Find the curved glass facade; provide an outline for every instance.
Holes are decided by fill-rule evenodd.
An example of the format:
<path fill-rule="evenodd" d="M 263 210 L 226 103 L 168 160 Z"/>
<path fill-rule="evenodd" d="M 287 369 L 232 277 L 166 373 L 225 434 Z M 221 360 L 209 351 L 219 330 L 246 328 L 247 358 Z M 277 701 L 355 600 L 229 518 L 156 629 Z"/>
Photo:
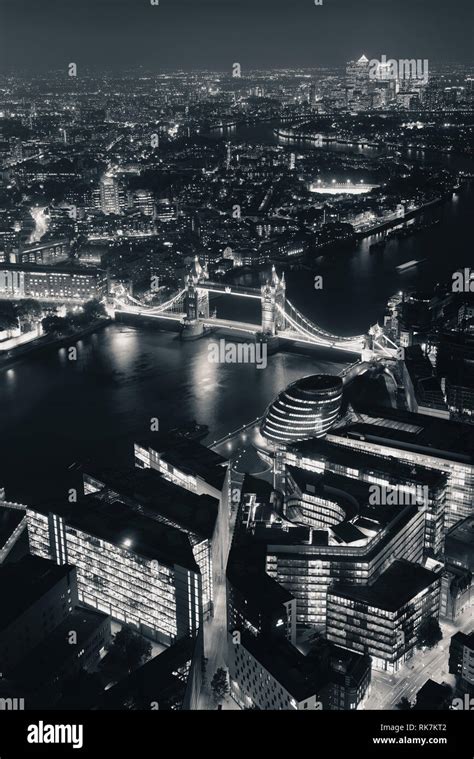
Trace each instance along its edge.
<path fill-rule="evenodd" d="M 261 432 L 264 437 L 277 444 L 283 444 L 313 437 L 323 436 L 332 426 L 336 420 L 340 409 L 342 400 L 343 384 L 340 377 L 331 375 L 317 374 L 298 380 L 290 385 L 281 393 L 277 397 L 268 408 L 261 426 Z"/>

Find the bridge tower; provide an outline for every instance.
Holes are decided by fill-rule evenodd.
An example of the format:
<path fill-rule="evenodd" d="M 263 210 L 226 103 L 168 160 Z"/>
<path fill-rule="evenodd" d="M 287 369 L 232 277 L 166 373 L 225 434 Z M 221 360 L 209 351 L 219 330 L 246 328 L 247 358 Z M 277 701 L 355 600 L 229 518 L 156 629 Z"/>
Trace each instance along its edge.
<path fill-rule="evenodd" d="M 282 312 L 285 308 L 286 294 L 286 286 L 284 272 L 280 280 L 273 264 L 271 278 L 261 288 L 262 328 L 262 332 L 269 335 L 274 336 L 285 327 L 285 318 Z"/>
<path fill-rule="evenodd" d="M 190 321 L 195 321 L 201 318 L 209 318 L 209 294 L 207 290 L 203 290 L 199 288 L 199 282 L 208 277 L 207 270 L 200 265 L 198 256 L 195 256 L 193 263 L 190 269 L 184 279 L 185 291 L 186 289 L 184 302 L 186 318 Z"/>

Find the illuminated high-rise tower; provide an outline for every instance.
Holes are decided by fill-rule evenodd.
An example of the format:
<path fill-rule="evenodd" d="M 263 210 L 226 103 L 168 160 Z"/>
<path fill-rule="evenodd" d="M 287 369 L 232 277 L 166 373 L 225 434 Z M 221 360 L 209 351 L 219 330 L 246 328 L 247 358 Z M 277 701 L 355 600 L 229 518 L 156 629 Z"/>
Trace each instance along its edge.
<path fill-rule="evenodd" d="M 106 174 L 101 178 L 100 185 L 100 205 L 101 209 L 104 214 L 120 214 L 119 186 L 117 180 L 113 177 Z"/>
<path fill-rule="evenodd" d="M 368 97 L 369 91 L 369 60 L 364 54 L 356 61 L 351 61 L 346 64 L 346 99 L 348 107 L 354 108 L 361 108 L 365 106 L 365 101 Z"/>

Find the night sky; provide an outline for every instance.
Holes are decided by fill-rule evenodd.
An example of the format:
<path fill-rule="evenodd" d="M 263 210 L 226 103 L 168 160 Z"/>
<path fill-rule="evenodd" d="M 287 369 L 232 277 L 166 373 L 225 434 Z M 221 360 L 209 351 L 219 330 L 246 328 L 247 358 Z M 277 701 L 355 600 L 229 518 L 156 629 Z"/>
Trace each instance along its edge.
<path fill-rule="evenodd" d="M 229 70 L 233 62 L 241 63 L 243 74 L 245 69 L 329 65 L 341 65 L 365 52 L 369 57 L 428 58 L 430 63 L 458 61 L 472 64 L 472 31 L 474 19 L 474 0 L 323 0 L 323 6 L 314 6 L 314 0 L 159 0 L 159 7 L 152 6 L 150 0 L 0 0 L 0 70 L 26 68 L 39 69 L 61 67 L 72 61 L 84 66 L 100 66 L 141 65 L 155 69 L 203 69 Z"/>

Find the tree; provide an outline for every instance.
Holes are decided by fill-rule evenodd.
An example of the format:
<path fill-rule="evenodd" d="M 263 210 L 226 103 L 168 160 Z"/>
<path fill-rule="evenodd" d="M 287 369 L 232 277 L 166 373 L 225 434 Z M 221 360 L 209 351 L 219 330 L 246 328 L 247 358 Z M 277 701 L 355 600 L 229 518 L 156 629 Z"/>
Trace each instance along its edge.
<path fill-rule="evenodd" d="M 124 627 L 114 635 L 112 644 L 109 652 L 121 660 L 126 664 L 128 671 L 130 671 L 146 661 L 151 657 L 152 647 L 150 642 L 129 628 Z"/>
<path fill-rule="evenodd" d="M 19 302 L 15 305 L 15 310 L 18 317 L 22 322 L 26 322 L 39 319 L 43 313 L 43 309 L 40 303 L 34 299 L 26 299 Z"/>
<path fill-rule="evenodd" d="M 45 333 L 49 334 L 58 335 L 63 334 L 70 331 L 71 326 L 70 321 L 66 318 L 53 315 L 49 315 L 42 319 L 42 326 Z"/>
<path fill-rule="evenodd" d="M 425 646 L 430 649 L 434 648 L 442 639 L 442 632 L 438 620 L 434 617 L 430 616 L 420 626 L 418 634 L 418 647 L 423 647 Z"/>
<path fill-rule="evenodd" d="M 397 709 L 402 710 L 411 710 L 411 703 L 407 697 L 402 697 L 400 701 L 396 704 Z"/>
<path fill-rule="evenodd" d="M 216 702 L 222 700 L 229 691 L 229 688 L 227 676 L 227 671 L 223 668 L 218 668 L 215 673 L 212 679 L 211 684 L 211 689 L 213 693 L 214 698 Z"/>
<path fill-rule="evenodd" d="M 0 331 L 15 329 L 18 325 L 18 321 L 15 315 L 6 311 L 0 313 Z"/>
<path fill-rule="evenodd" d="M 104 318 L 107 314 L 104 306 L 98 299 L 94 299 L 84 303 L 83 307 L 83 311 L 85 316 L 87 320 L 92 321 L 96 319 Z"/>

